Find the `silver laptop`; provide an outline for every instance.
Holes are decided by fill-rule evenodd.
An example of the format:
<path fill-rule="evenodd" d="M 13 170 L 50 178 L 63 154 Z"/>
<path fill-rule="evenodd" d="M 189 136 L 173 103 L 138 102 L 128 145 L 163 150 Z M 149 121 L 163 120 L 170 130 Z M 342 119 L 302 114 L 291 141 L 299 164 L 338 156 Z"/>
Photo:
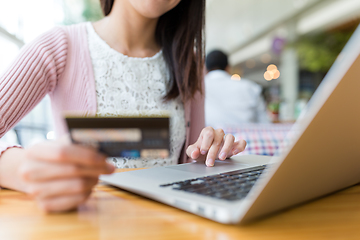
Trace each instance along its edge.
<path fill-rule="evenodd" d="M 289 147 L 278 157 L 248 155 L 236 156 L 224 161 L 217 161 L 214 167 L 206 167 L 203 162 L 199 162 L 166 167 L 161 167 L 101 176 L 100 179 L 106 183 L 144 196 L 215 221 L 228 224 L 235 223 L 245 223 L 258 218 L 326 195 L 360 182 L 360 26 L 355 32 L 346 46 L 317 90 L 291 132 Z"/>

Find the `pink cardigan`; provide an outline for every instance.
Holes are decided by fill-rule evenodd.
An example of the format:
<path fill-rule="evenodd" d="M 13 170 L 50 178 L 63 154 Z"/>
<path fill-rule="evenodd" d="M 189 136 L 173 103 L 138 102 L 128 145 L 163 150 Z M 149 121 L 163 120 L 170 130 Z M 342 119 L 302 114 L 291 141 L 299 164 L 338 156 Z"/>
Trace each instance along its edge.
<path fill-rule="evenodd" d="M 50 95 L 52 106 L 55 125 L 58 137 L 65 134 L 67 130 L 63 117 L 66 113 L 75 113 L 85 116 L 93 116 L 97 110 L 95 83 L 90 55 L 88 47 L 86 25 L 83 23 L 70 26 L 57 27 L 42 35 L 22 49 L 20 54 L 12 65 L 0 79 L 0 138 L 28 113 L 48 94 Z M 204 100 L 202 95 L 198 93 L 194 98 L 185 103 L 186 137 L 185 145 L 179 162 L 183 163 L 187 161 L 185 150 L 188 145 L 195 142 L 201 130 L 204 126 Z M 0 142 L 0 153 L 13 146 L 4 142 Z"/>

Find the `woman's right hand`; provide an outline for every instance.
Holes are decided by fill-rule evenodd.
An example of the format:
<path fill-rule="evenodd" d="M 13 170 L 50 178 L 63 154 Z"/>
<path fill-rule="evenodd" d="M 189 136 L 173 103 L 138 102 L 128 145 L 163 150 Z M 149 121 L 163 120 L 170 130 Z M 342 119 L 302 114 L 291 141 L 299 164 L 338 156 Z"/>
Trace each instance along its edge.
<path fill-rule="evenodd" d="M 39 207 L 47 212 L 58 212 L 72 210 L 85 201 L 91 193 L 92 189 L 97 183 L 100 174 L 109 174 L 114 172 L 115 167 L 111 164 L 106 162 L 106 156 L 93 149 L 60 141 L 54 141 L 50 142 L 46 142 L 35 145 L 25 150 L 26 159 L 22 163 L 18 171 L 19 177 L 23 180 L 25 191 L 35 199 Z"/>

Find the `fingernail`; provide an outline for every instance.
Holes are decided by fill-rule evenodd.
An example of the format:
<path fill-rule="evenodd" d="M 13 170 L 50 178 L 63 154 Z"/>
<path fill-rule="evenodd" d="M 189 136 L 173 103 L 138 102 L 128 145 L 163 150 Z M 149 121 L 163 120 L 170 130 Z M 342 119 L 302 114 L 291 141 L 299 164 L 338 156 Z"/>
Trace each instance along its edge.
<path fill-rule="evenodd" d="M 239 153 L 241 151 L 237 150 L 234 150 L 233 155 L 235 155 Z"/>
<path fill-rule="evenodd" d="M 111 164 L 108 164 L 107 167 L 109 173 L 110 173 L 114 172 L 115 168 L 115 166 Z"/>
<path fill-rule="evenodd" d="M 201 153 L 203 155 L 204 155 L 208 152 L 206 150 L 202 150 Z"/>
<path fill-rule="evenodd" d="M 226 159 L 226 153 L 224 152 L 222 152 L 219 157 L 219 158 L 223 160 Z"/>
<path fill-rule="evenodd" d="M 206 165 L 211 167 L 214 166 L 214 160 L 212 159 L 207 159 L 206 164 Z"/>
<path fill-rule="evenodd" d="M 190 154 L 195 154 L 193 153 L 197 150 L 195 148 L 195 150 Z"/>

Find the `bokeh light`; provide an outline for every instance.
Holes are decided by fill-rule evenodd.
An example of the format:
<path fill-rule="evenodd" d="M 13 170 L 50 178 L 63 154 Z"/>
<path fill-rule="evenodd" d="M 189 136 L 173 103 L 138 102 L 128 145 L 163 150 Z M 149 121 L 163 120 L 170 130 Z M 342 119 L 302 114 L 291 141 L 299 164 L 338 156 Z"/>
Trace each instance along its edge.
<path fill-rule="evenodd" d="M 55 139 L 55 132 L 53 131 L 49 131 L 46 136 L 46 137 L 48 140 L 52 140 Z"/>
<path fill-rule="evenodd" d="M 231 80 L 240 81 L 241 79 L 240 75 L 238 74 L 234 74 L 231 76 Z"/>
<path fill-rule="evenodd" d="M 277 66 L 273 64 L 271 64 L 267 67 L 267 71 L 270 71 L 277 70 Z"/>
<path fill-rule="evenodd" d="M 274 79 L 278 79 L 280 76 L 280 71 L 278 70 L 276 65 L 272 64 L 271 64 L 267 67 L 267 70 L 264 74 L 264 76 L 265 80 L 270 81 Z"/>
<path fill-rule="evenodd" d="M 278 79 L 280 76 L 280 71 L 278 70 L 272 71 L 274 74 L 273 79 Z"/>
<path fill-rule="evenodd" d="M 269 71 L 266 71 L 264 74 L 264 76 L 265 80 L 270 81 L 273 79 L 272 76 L 271 76 Z"/>

